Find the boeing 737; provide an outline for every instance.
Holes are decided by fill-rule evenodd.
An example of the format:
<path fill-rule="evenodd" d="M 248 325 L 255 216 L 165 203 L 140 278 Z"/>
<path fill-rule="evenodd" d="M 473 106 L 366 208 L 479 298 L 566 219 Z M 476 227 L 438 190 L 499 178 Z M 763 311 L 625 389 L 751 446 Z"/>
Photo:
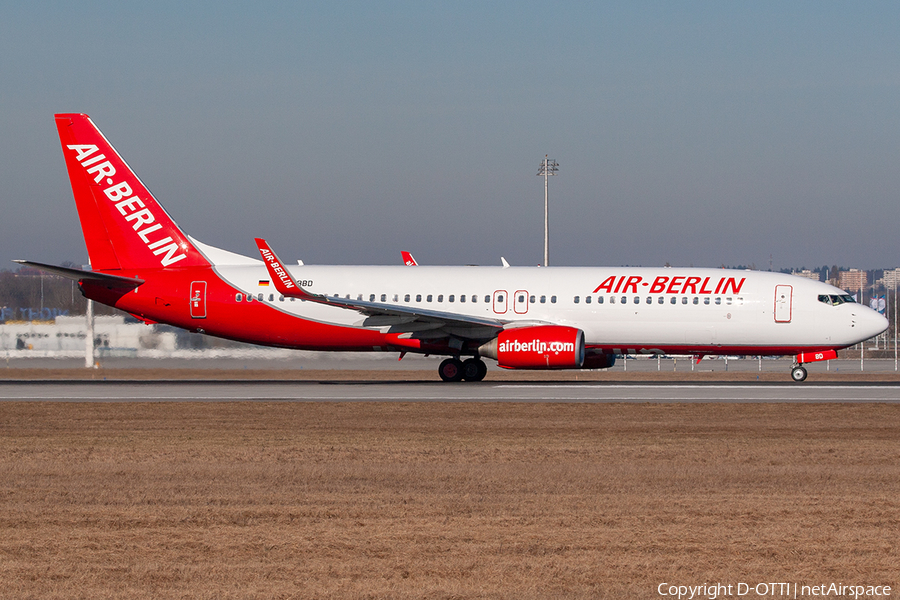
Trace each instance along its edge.
<path fill-rule="evenodd" d="M 55 118 L 90 262 L 89 269 L 76 269 L 26 261 L 16 261 L 76 280 L 85 297 L 128 312 L 146 323 L 163 323 L 218 337 L 267 346 L 310 350 L 408 352 L 447 356 L 437 370 L 444 381 L 480 381 L 486 376 L 485 357 L 508 369 L 609 369 L 622 354 L 686 354 L 700 357 L 711 354 L 790 355 L 795 357 L 790 376 L 798 382 L 807 379 L 806 363 L 835 358 L 837 350 L 871 338 L 887 329 L 887 320 L 841 290 L 826 284 L 779 273 L 717 269 L 548 267 L 474 266 L 325 266 L 283 263 L 264 239 L 256 239 L 261 258 L 251 258 L 203 244 L 183 232 L 89 118 L 83 114 L 57 114 Z"/>

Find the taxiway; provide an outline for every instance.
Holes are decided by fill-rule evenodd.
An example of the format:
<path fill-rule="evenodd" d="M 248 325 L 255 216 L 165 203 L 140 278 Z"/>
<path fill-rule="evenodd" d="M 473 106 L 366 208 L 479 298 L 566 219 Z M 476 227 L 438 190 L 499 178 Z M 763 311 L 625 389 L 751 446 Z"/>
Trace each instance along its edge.
<path fill-rule="evenodd" d="M 856 403 L 876 402 L 900 403 L 900 385 L 895 383 L 787 384 L 764 383 L 608 383 L 604 382 L 560 383 L 555 382 L 456 384 L 422 382 L 236 381 L 8 381 L 0 382 L 0 401 L 113 402 L 232 402 L 240 401 L 353 402 L 480 402 L 683 403 L 829 402 Z"/>

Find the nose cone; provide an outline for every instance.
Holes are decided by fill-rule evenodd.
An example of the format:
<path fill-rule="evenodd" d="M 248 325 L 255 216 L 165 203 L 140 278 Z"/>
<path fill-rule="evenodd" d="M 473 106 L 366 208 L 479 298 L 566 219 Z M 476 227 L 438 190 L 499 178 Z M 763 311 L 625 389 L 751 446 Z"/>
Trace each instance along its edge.
<path fill-rule="evenodd" d="M 865 340 L 880 334 L 888 328 L 889 323 L 887 319 L 876 311 L 869 308 L 860 306 L 855 316 L 855 323 L 858 336 L 860 341 Z"/>

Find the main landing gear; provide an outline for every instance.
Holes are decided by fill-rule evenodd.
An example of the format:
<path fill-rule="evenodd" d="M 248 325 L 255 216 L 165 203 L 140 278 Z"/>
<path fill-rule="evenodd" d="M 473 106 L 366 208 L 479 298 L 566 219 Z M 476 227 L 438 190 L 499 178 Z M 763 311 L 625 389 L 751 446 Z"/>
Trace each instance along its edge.
<path fill-rule="evenodd" d="M 484 362 L 479 358 L 472 358 L 462 361 L 455 357 L 446 359 L 440 364 L 438 371 L 441 378 L 444 382 L 473 381 L 479 381 L 483 380 L 487 372 L 487 368 Z"/>

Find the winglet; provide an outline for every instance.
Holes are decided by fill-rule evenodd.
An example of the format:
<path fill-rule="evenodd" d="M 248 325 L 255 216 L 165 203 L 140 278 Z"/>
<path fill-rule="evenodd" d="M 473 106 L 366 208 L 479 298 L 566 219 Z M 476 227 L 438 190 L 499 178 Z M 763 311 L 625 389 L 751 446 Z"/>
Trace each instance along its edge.
<path fill-rule="evenodd" d="M 293 297 L 303 299 L 317 299 L 317 296 L 309 293 L 301 288 L 283 265 L 282 261 L 276 256 L 264 239 L 260 238 L 254 238 L 264 262 L 278 292 L 286 297 Z"/>
<path fill-rule="evenodd" d="M 417 266 L 418 264 L 410 252 L 406 251 L 401 251 L 403 261 L 406 266 Z"/>

